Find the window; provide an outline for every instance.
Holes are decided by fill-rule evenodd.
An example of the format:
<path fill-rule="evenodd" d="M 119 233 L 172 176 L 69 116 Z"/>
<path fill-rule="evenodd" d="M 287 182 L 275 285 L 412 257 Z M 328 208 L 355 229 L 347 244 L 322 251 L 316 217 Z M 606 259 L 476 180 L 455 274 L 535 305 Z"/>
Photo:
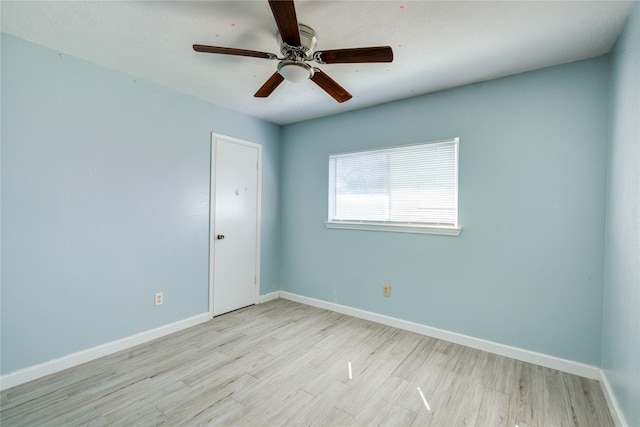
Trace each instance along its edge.
<path fill-rule="evenodd" d="M 333 155 L 329 156 L 329 216 L 326 227 L 459 235 L 460 231 L 458 224 L 458 138 L 450 140 Z"/>

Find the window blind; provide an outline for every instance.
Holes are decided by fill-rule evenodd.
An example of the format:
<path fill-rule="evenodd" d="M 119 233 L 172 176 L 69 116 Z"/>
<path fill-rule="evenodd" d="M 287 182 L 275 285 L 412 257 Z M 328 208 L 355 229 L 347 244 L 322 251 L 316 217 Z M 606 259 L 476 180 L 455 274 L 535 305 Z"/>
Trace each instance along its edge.
<path fill-rule="evenodd" d="M 451 140 L 366 151 L 330 155 L 329 160 L 329 222 L 368 222 L 400 224 L 417 224 L 435 226 L 458 226 L 458 138 Z"/>

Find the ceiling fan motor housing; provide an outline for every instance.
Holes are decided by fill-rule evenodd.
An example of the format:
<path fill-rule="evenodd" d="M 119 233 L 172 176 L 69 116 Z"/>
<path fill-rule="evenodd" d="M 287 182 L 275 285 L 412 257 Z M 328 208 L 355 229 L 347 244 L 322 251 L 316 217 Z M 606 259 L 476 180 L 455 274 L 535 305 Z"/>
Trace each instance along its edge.
<path fill-rule="evenodd" d="M 280 50 L 286 59 L 294 61 L 308 61 L 313 59 L 314 53 L 317 43 L 317 38 L 315 30 L 306 25 L 299 23 L 298 25 L 301 44 L 298 46 L 291 46 L 282 40 L 280 33 L 277 34 L 277 39 L 280 46 Z"/>

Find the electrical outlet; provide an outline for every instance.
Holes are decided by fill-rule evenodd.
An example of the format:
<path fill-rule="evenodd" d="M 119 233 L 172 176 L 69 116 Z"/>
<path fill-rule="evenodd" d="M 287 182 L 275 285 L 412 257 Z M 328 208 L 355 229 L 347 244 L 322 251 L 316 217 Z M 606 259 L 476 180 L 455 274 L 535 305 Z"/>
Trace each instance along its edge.
<path fill-rule="evenodd" d="M 157 293 L 155 293 L 155 304 L 156 306 L 164 304 L 163 303 L 163 293 L 161 292 Z"/>
<path fill-rule="evenodd" d="M 388 284 L 384 284 L 382 287 L 382 293 L 384 297 L 390 297 L 390 285 Z"/>

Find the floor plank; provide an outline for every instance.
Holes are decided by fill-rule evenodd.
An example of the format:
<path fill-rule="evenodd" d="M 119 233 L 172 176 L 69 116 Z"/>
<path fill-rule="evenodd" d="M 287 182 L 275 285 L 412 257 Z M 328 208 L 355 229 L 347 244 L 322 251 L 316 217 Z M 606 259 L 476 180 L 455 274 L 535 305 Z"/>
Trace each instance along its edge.
<path fill-rule="evenodd" d="M 368 321 L 284 300 L 274 300 L 217 317 L 206 323 L 2 392 L 0 418 L 1 426 L 111 426 L 115 425 L 216 426 L 456 426 L 614 426 L 600 386 L 597 382 Z"/>
<path fill-rule="evenodd" d="M 504 393 L 488 388 L 483 388 L 482 397 L 478 414 L 477 424 L 482 425 L 499 427 L 503 426 L 504 427 L 508 426 L 508 416 L 510 401 L 510 396 Z"/>

